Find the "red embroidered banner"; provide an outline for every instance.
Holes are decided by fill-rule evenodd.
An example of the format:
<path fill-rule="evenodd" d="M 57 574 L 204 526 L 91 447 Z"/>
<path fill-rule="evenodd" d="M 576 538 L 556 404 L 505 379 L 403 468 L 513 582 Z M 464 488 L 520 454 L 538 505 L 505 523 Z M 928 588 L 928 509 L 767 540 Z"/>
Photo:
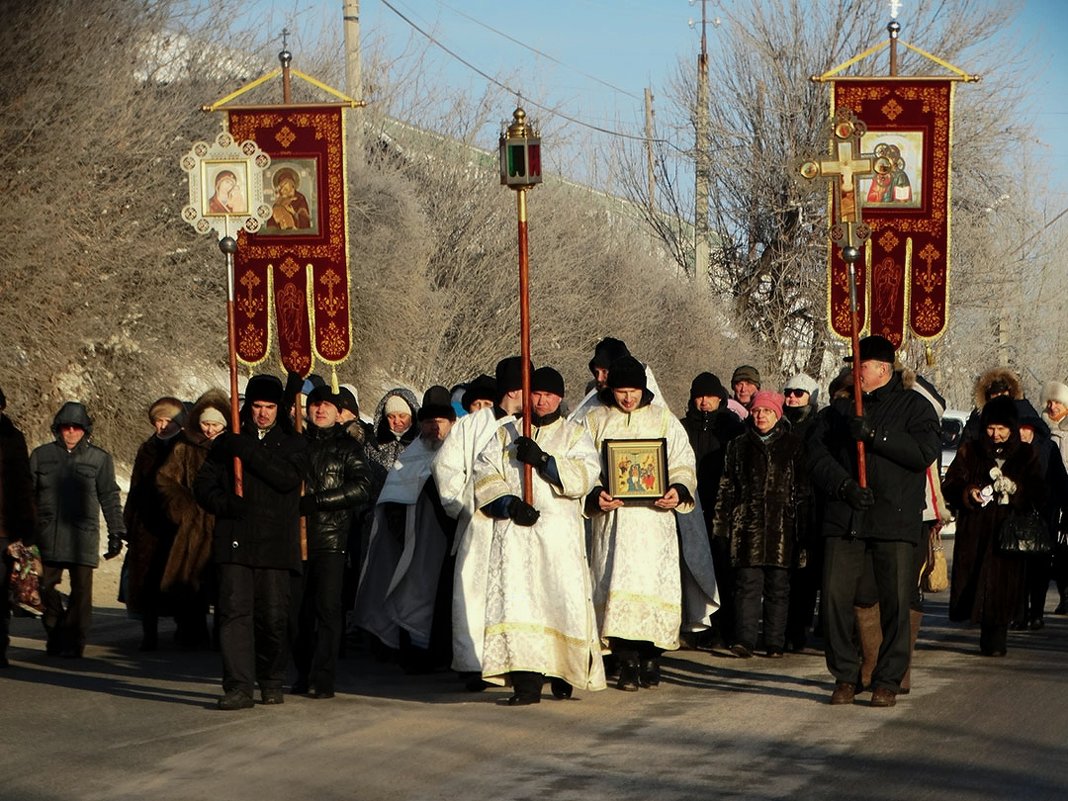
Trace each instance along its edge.
<path fill-rule="evenodd" d="M 269 356 L 273 322 L 283 367 L 307 376 L 317 359 L 331 365 L 343 362 L 351 348 L 349 296 L 343 108 L 331 106 L 290 108 L 283 106 L 260 110 L 229 110 L 229 133 L 240 141 L 251 139 L 272 158 L 264 178 L 264 200 L 271 208 L 271 215 L 258 234 L 239 233 L 235 265 L 235 306 L 238 359 L 251 366 L 262 362 Z"/>
<path fill-rule="evenodd" d="M 944 332 L 948 318 L 948 290 L 950 255 L 950 152 L 954 82 L 949 80 L 886 78 L 834 81 L 833 108 L 849 107 L 868 128 L 861 141 L 863 153 L 888 157 L 895 167 L 889 174 L 860 178 L 857 199 L 863 206 L 863 218 L 873 232 L 864 249 L 864 261 L 857 264 L 858 314 L 862 329 L 885 337 L 900 348 L 908 328 L 917 339 L 935 339 Z M 835 335 L 850 339 L 848 267 L 835 247 L 829 256 L 828 322 Z M 832 219 L 837 219 L 832 199 Z"/>

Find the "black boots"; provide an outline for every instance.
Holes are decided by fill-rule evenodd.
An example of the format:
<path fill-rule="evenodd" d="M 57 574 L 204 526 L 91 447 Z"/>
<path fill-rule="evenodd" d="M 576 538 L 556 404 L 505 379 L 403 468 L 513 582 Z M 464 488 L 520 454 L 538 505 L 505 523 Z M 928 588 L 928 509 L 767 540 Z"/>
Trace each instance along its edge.
<path fill-rule="evenodd" d="M 640 682 L 639 663 L 637 652 L 633 651 L 616 651 L 619 662 L 619 676 L 615 689 L 630 692 L 638 691 Z"/>

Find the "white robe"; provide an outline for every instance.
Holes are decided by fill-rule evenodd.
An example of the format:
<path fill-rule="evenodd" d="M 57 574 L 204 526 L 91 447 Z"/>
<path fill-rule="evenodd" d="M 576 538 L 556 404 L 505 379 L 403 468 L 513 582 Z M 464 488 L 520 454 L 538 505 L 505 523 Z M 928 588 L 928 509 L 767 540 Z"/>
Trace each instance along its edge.
<path fill-rule="evenodd" d="M 652 642 L 658 649 L 673 650 L 679 647 L 678 637 L 682 621 L 682 583 L 678 534 L 674 513 L 649 505 L 629 504 L 610 512 L 592 516 L 591 566 L 594 585 L 594 600 L 603 646 L 608 647 L 608 638 Z M 684 428 L 665 406 L 647 405 L 628 414 L 615 407 L 601 406 L 590 410 L 584 421 L 599 452 L 605 439 L 632 439 L 665 438 L 667 442 L 668 485 L 683 485 L 696 498 L 695 457 Z M 693 500 L 678 505 L 676 512 L 685 514 L 694 510 Z"/>
<path fill-rule="evenodd" d="M 398 457 L 388 474 L 376 505 L 367 554 L 359 581 L 355 605 L 355 617 L 358 625 L 374 634 L 389 647 L 400 648 L 400 629 L 407 631 L 412 644 L 425 649 L 429 644 L 436 595 L 442 566 L 447 554 L 447 540 L 437 520 L 432 504 L 422 492 L 430 473 L 431 461 L 436 453 L 418 437 Z M 388 528 L 384 505 L 390 503 L 403 504 L 406 508 L 403 543 Z"/>
<path fill-rule="evenodd" d="M 554 458 L 561 485 L 552 484 L 535 471 L 532 480 L 532 502 L 541 515 L 533 527 L 519 526 L 509 519 L 494 519 L 488 571 L 482 672 L 484 680 L 502 685 L 511 671 L 530 671 L 563 679 L 578 689 L 600 690 L 606 686 L 591 592 L 591 580 L 586 555 L 582 507 L 584 497 L 599 483 L 600 459 L 588 434 L 582 426 L 560 419 L 544 427 L 533 427 L 531 434 L 543 451 Z M 507 495 L 523 496 L 522 465 L 515 458 L 516 427 L 503 427 L 477 458 L 475 472 L 475 503 L 478 508 Z"/>
<path fill-rule="evenodd" d="M 483 647 L 486 580 L 493 526 L 491 519 L 483 515 L 475 515 L 474 486 L 474 467 L 476 458 L 502 426 L 514 425 L 517 419 L 510 415 L 497 419 L 491 407 L 460 418 L 452 428 L 434 459 L 431 468 L 445 512 L 458 520 L 455 548 L 456 557 L 452 617 L 453 645 L 453 669 L 459 672 L 481 672 L 481 656 Z"/>

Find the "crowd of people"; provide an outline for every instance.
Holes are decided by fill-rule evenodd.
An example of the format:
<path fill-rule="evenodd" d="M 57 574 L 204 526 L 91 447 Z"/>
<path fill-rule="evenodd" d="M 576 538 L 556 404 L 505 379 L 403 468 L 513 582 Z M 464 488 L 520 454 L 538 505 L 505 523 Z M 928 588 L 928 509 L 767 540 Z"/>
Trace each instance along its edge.
<path fill-rule="evenodd" d="M 743 659 L 805 651 L 819 639 L 834 683 L 830 704 L 849 704 L 869 690 L 871 707 L 893 706 L 911 687 L 911 658 L 923 617 L 921 583 L 931 539 L 952 516 L 956 519 L 949 618 L 979 624 L 979 653 L 1004 656 L 1010 628 L 1040 629 L 1051 578 L 1060 593 L 1056 614 L 1068 614 L 1068 560 L 1062 534 L 1068 497 L 1068 385 L 1053 381 L 1043 388 L 1041 414 L 1024 398 L 1018 376 L 1005 368 L 986 372 L 976 381 L 976 403 L 957 456 L 942 478 L 940 422 L 947 403 L 929 381 L 897 364 L 893 344 L 874 335 L 861 340 L 856 368 L 862 395 L 858 414 L 851 363 L 836 375 L 821 408 L 819 381 L 802 373 L 772 390 L 752 365 L 735 368 L 727 386 L 711 371 L 696 375 L 681 419 L 669 410 L 651 371 L 617 338 L 598 342 L 589 366 L 592 379 L 580 401 L 569 404 L 561 372 L 508 356 L 487 373 L 453 388 L 391 389 L 365 423 L 354 390 L 312 377 L 257 375 L 248 380 L 236 422 L 226 392 L 210 390 L 192 403 L 164 396 L 147 405 L 152 432 L 136 453 L 124 507 L 111 455 L 92 442 L 92 419 L 82 403 L 68 401 L 54 415 L 52 440 L 30 452 L 0 393 L 0 553 L 14 543 L 37 546 L 47 654 L 81 658 L 90 633 L 93 575 L 101 555 L 100 519 L 106 524 L 103 559 L 124 555 L 119 599 L 142 624 L 141 651 L 160 648 L 159 620 L 173 617 L 178 646 L 220 650 L 225 711 L 281 703 L 287 691 L 324 700 L 335 695 L 338 656 L 355 641 L 412 674 L 452 669 L 470 692 L 507 685 L 509 706 L 540 703 L 546 682 L 556 699 L 609 686 L 629 693 L 659 686 L 661 654 L 683 647 L 712 650 Z M 1021 554 L 1004 549 L 1001 531 L 1027 514 L 1040 519 L 1051 546 Z M 8 667 L 10 599 L 6 564 L 0 596 L 0 666 Z M 57 591 L 64 574 L 70 579 L 68 597 Z"/>

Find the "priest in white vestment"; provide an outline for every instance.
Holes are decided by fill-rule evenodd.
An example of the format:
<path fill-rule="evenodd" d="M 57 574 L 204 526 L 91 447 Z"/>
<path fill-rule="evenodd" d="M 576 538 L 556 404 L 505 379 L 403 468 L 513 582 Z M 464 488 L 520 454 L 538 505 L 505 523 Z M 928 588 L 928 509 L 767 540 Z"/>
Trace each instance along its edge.
<path fill-rule="evenodd" d="M 486 586 L 485 629 L 481 674 L 486 682 L 513 686 L 510 706 L 538 703 L 547 676 L 555 698 L 571 698 L 573 687 L 593 691 L 605 688 L 604 670 L 591 594 L 591 580 L 587 561 L 582 506 L 587 494 L 600 482 L 600 459 L 585 427 L 564 420 L 558 412 L 564 393 L 564 379 L 553 367 L 543 367 L 534 372 L 531 383 L 532 437 L 519 436 L 515 426 L 501 427 L 475 462 L 475 502 L 480 514 L 494 519 Z M 523 465 L 532 465 L 532 504 L 523 501 Z"/>
<path fill-rule="evenodd" d="M 475 460 L 500 427 L 516 425 L 516 415 L 522 411 L 521 357 L 510 357 L 499 361 L 495 372 L 497 400 L 493 406 L 460 418 L 434 459 L 431 468 L 445 511 L 457 520 L 457 535 L 454 547 L 456 559 L 453 588 L 452 615 L 452 667 L 466 679 L 468 689 L 478 691 L 487 686 L 481 677 L 487 569 L 493 526 L 490 517 L 475 514 L 474 485 Z"/>
<path fill-rule="evenodd" d="M 620 675 L 616 688 L 628 691 L 660 684 L 659 657 L 664 650 L 678 649 L 683 613 L 683 593 L 679 543 L 674 511 L 683 514 L 694 511 L 696 488 L 695 458 L 684 428 L 666 407 L 651 404 L 652 394 L 646 387 L 646 373 L 641 363 L 629 355 L 613 362 L 601 397 L 604 405 L 591 409 L 584 420 L 599 453 L 606 439 L 666 439 L 667 451 L 667 488 L 662 497 L 647 505 L 614 497 L 607 492 L 610 465 L 602 465 L 602 485 L 593 492 L 585 508 L 592 521 L 591 563 L 594 585 L 594 601 L 602 642 L 619 659 Z"/>

